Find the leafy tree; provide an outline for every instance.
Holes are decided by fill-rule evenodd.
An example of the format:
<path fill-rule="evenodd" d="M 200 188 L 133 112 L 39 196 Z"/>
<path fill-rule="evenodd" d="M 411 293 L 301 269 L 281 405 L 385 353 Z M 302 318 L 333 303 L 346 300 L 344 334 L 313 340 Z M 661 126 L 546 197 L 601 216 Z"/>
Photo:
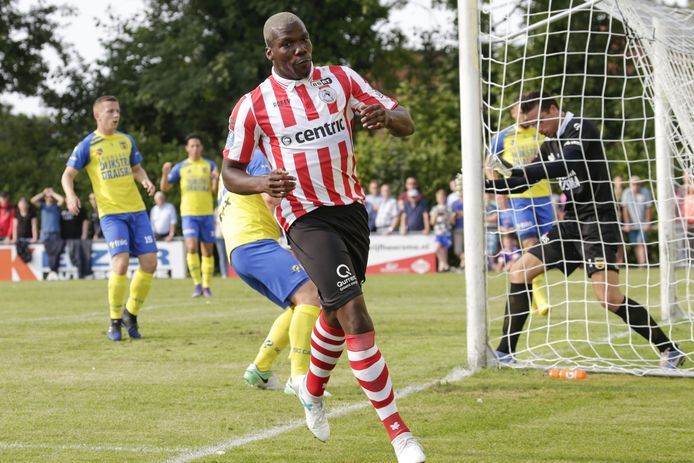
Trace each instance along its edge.
<path fill-rule="evenodd" d="M 364 131 L 358 132 L 355 148 L 358 158 L 360 174 L 365 184 L 372 179 L 390 183 L 394 191 L 403 189 L 406 176 L 415 176 L 424 195 L 433 201 L 434 193 L 438 188 L 448 188 L 449 181 L 460 169 L 460 127 L 458 85 L 457 52 L 451 48 L 438 48 L 431 34 L 423 36 L 422 50 L 411 53 L 411 65 L 401 70 L 402 80 L 394 94 L 410 111 L 417 129 L 413 135 L 404 139 L 398 139 L 379 133 L 370 134 Z"/>
<path fill-rule="evenodd" d="M 362 72 L 371 71 L 389 82 L 396 80 L 394 71 L 388 69 L 390 50 L 401 46 L 402 36 L 396 33 L 385 37 L 378 32 L 375 24 L 386 19 L 390 5 L 383 5 L 377 0 L 350 1 L 326 0 L 320 9 L 309 3 L 282 1 L 256 1 L 226 0 L 215 2 L 200 0 L 154 0 L 149 3 L 141 22 L 122 21 L 116 25 L 116 39 L 106 44 L 107 57 L 98 67 L 109 71 L 100 72 L 94 83 L 96 93 L 116 94 L 123 103 L 127 123 L 137 130 L 159 134 L 165 142 L 180 140 L 191 131 L 201 132 L 206 138 L 209 147 L 219 148 L 226 136 L 226 121 L 237 99 L 266 78 L 272 66 L 264 55 L 262 28 L 267 16 L 283 10 L 293 11 L 306 22 L 314 44 L 314 59 L 316 63 L 347 63 Z"/>
<path fill-rule="evenodd" d="M 33 6 L 26 12 L 20 11 L 15 0 L 0 0 L 0 55 L 2 62 L 0 69 L 0 93 L 7 92 L 16 92 L 26 95 L 34 95 L 42 87 L 45 79 L 49 73 L 48 66 L 41 53 L 47 49 L 53 49 L 64 62 L 67 58 L 66 50 L 57 33 L 59 26 L 55 17 L 60 14 L 70 14 L 71 10 L 63 7 L 39 5 Z"/>
<path fill-rule="evenodd" d="M 0 107 L 0 162 L 4 167 L 3 174 L 0 178 L 0 190 L 9 191 L 14 202 L 18 196 L 30 196 L 35 194 L 46 186 L 59 187 L 59 176 L 66 158 L 50 144 L 51 138 L 56 135 L 57 129 L 48 117 L 33 117 L 22 115 L 12 115 L 7 107 Z"/>

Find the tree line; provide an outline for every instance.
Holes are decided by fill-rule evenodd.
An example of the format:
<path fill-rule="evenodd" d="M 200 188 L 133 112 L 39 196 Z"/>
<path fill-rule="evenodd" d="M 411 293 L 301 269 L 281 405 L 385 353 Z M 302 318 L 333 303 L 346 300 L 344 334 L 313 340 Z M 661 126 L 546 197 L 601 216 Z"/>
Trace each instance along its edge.
<path fill-rule="evenodd" d="M 156 179 L 164 162 L 183 159 L 182 139 L 191 131 L 203 134 L 207 155 L 219 163 L 226 134 L 228 116 L 239 97 L 269 76 L 271 65 L 264 55 L 262 28 L 266 18 L 279 10 L 293 11 L 305 21 L 313 42 L 315 64 L 348 64 L 386 94 L 392 95 L 412 112 L 417 132 L 404 140 L 356 129 L 355 142 L 359 175 L 364 184 L 373 179 L 391 183 L 395 190 L 401 189 L 407 176 L 416 176 L 425 195 L 432 199 L 437 188 L 445 188 L 460 167 L 460 133 L 457 49 L 435 32 L 424 34 L 417 49 L 408 46 L 403 30 L 385 28 L 390 10 L 405 5 L 405 0 L 322 1 L 319 9 L 312 2 L 223 0 L 215 2 L 200 0 L 150 0 L 138 17 L 108 17 L 98 26 L 107 32 L 104 40 L 105 56 L 96 63 L 85 63 L 72 48 L 59 40 L 59 18 L 75 15 L 69 8 L 41 5 L 20 12 L 17 0 L 0 0 L 0 55 L 4 56 L 0 74 L 0 92 L 11 91 L 39 97 L 50 111 L 48 116 L 14 115 L 9 108 L 0 106 L 0 160 L 3 166 L 0 188 L 16 196 L 31 195 L 48 185 L 58 186 L 60 173 L 73 147 L 95 127 L 90 105 L 98 95 L 111 94 L 120 98 L 122 111 L 121 129 L 132 134 L 144 156 L 144 168 Z M 601 43 L 599 33 L 587 42 L 587 31 L 599 32 L 609 19 L 578 16 L 569 23 L 560 20 L 549 27 L 570 31 L 572 50 L 602 51 L 610 44 Z M 561 76 L 565 72 L 584 72 L 598 76 L 610 71 L 588 54 L 565 65 L 557 60 L 546 60 L 540 65 L 529 61 L 525 77 L 543 74 Z M 606 133 L 615 139 L 635 129 L 610 123 L 624 111 L 643 110 L 637 98 L 624 105 L 602 105 L 593 99 L 587 109 L 603 117 Z M 588 78 L 580 89 L 573 84 L 562 87 L 573 94 L 601 95 L 606 86 L 620 87 L 619 79 Z M 510 44 L 506 51 L 511 56 L 542 53 L 540 47 L 560 47 L 564 43 L 555 36 L 548 44 L 534 42 L 529 52 L 520 41 Z M 40 53 L 51 48 L 62 62 L 58 72 L 51 75 Z M 531 0 L 534 9 L 567 6 L 572 0 Z M 88 193 L 87 176 L 80 176 L 77 187 L 82 196 Z M 455 11 L 455 0 L 434 0 L 434 4 Z M 493 105 L 502 97 L 496 89 L 483 95 Z M 562 88 L 559 76 L 546 81 L 549 89 Z M 492 80 L 501 78 L 495 69 L 483 69 Z M 59 91 L 46 83 L 56 79 L 62 82 Z M 633 168 L 647 172 L 648 167 L 636 163 Z M 638 160 L 643 154 L 637 147 L 632 155 Z M 511 69 L 507 81 L 518 77 Z M 499 53 L 483 47 L 482 53 Z"/>

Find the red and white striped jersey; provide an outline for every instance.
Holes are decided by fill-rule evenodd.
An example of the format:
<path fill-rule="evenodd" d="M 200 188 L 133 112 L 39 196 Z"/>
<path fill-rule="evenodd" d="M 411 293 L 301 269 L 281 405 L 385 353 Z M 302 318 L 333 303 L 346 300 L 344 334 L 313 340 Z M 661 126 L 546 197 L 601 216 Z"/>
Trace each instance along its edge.
<path fill-rule="evenodd" d="M 355 112 L 363 104 L 369 105 L 378 104 L 389 110 L 397 107 L 397 102 L 374 89 L 356 72 L 345 66 L 313 67 L 308 78 L 298 81 L 282 78 L 275 72 L 256 88 L 242 97 L 234 108 L 229 120 L 229 134 L 224 151 L 224 158 L 243 164 L 249 164 L 256 145 L 262 150 L 273 169 L 283 168 L 297 178 L 297 186 L 290 195 L 283 199 L 276 211 L 277 220 L 286 231 L 298 217 L 322 206 L 344 205 L 364 201 L 364 194 L 357 178 L 356 161 L 353 152 L 352 130 Z"/>

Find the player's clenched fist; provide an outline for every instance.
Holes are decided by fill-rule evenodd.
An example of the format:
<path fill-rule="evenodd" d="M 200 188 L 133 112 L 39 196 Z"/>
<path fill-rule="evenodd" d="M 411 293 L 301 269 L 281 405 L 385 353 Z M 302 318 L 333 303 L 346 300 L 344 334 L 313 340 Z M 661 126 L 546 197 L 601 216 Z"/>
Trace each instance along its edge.
<path fill-rule="evenodd" d="M 165 174 L 167 174 L 171 172 L 172 168 L 172 163 L 170 162 L 165 162 L 162 167 L 162 172 Z"/>
<path fill-rule="evenodd" d="M 359 108 L 358 111 L 361 117 L 361 122 L 364 127 L 371 130 L 384 128 L 388 126 L 389 113 L 382 106 L 377 104 L 371 105 L 362 104 Z"/>
<path fill-rule="evenodd" d="M 288 174 L 287 170 L 281 169 L 276 169 L 269 174 L 266 178 L 266 185 L 265 192 L 273 197 L 280 198 L 286 197 L 296 186 L 296 178 Z"/>

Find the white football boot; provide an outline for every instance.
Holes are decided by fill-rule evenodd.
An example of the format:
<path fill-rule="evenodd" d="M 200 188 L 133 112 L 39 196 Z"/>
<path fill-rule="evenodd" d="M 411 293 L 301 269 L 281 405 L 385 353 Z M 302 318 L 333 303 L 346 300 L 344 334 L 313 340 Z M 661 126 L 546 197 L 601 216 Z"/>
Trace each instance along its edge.
<path fill-rule="evenodd" d="M 420 463 L 425 462 L 425 455 L 422 447 L 414 436 L 409 432 L 399 434 L 391 443 L 394 449 L 398 463 Z"/>
<path fill-rule="evenodd" d="M 292 389 L 304 408 L 307 428 L 313 433 L 316 438 L 325 443 L 330 438 L 330 429 L 326 414 L 324 400 L 323 396 L 317 398 L 310 395 L 306 389 L 306 375 L 301 375 L 293 379 L 291 383 Z"/>

